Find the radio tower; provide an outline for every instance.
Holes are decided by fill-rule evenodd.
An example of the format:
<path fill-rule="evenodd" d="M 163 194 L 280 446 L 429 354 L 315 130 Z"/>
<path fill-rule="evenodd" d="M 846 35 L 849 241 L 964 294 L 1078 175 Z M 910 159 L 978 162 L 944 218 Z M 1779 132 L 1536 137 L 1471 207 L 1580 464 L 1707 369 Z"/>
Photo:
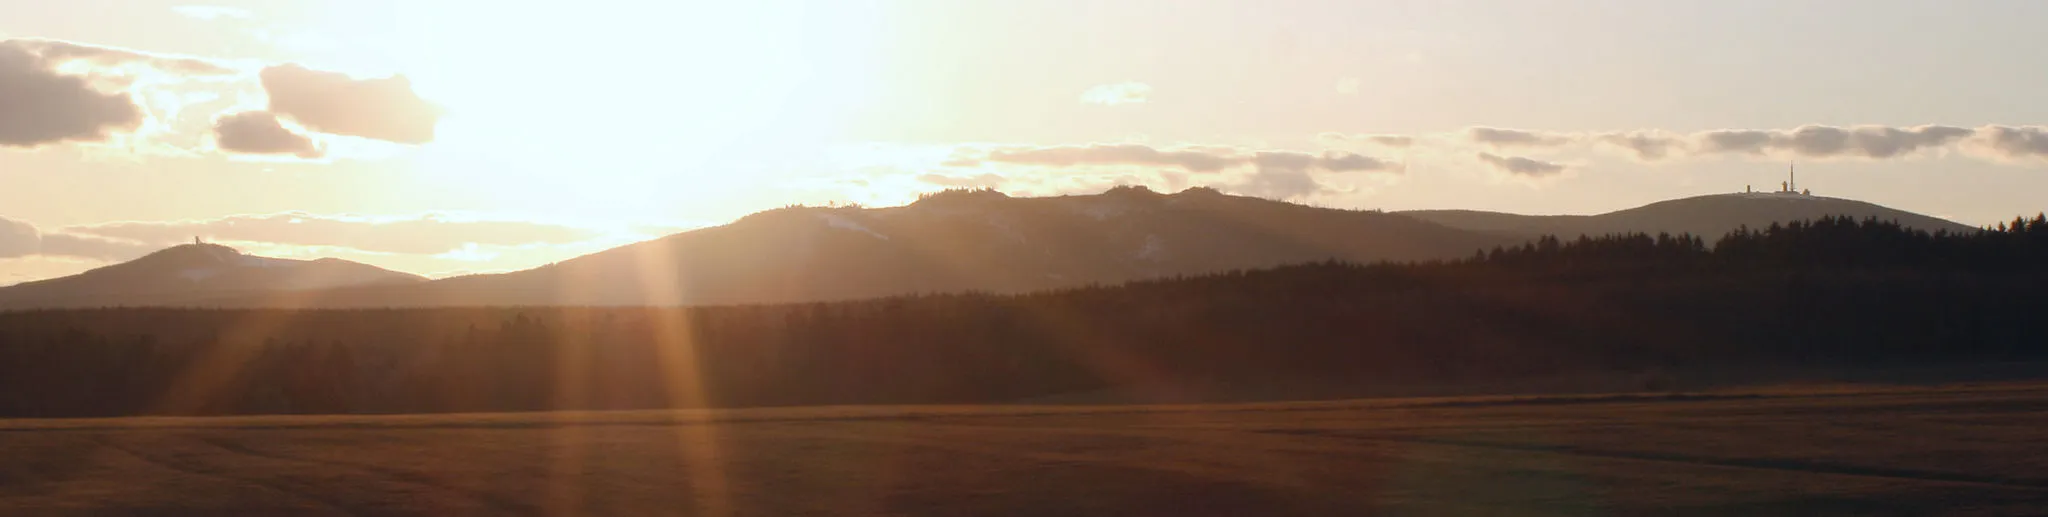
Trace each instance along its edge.
<path fill-rule="evenodd" d="M 1798 192 L 1798 189 L 1796 185 L 1796 161 L 1788 162 L 1788 192 Z"/>

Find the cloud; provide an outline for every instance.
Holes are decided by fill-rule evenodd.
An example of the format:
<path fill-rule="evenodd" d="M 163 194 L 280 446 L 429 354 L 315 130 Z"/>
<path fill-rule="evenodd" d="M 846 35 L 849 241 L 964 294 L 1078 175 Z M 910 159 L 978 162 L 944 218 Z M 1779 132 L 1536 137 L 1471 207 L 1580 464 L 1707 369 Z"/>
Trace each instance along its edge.
<path fill-rule="evenodd" d="M 11 46 L 35 55 L 52 65 L 73 62 L 83 62 L 99 67 L 116 67 L 126 65 L 140 65 L 172 74 L 188 76 L 219 76 L 239 74 L 241 70 L 213 61 L 194 57 L 145 52 L 120 48 L 44 39 L 13 39 L 0 42 L 0 46 Z"/>
<path fill-rule="evenodd" d="M 1373 172 L 1394 171 L 1398 169 L 1399 164 L 1353 153 L 1331 151 L 1325 153 L 1318 161 L 1317 166 L 1333 172 L 1351 172 L 1358 171 Z"/>
<path fill-rule="evenodd" d="M 1698 134 L 1692 139 L 1700 144 L 1697 151 L 1703 154 L 1726 154 L 1733 153 L 1762 155 L 1769 149 L 1773 136 L 1772 131 L 1754 130 L 1718 130 Z"/>
<path fill-rule="evenodd" d="M 0 218 L 0 259 L 36 256 L 53 256 L 74 257 L 113 261 L 132 259 L 154 250 L 149 246 L 132 242 L 59 232 L 44 232 L 28 222 Z"/>
<path fill-rule="evenodd" d="M 1272 169 L 1261 169 L 1244 180 L 1231 186 L 1231 190 L 1260 197 L 1285 200 L 1301 198 L 1332 190 L 1318 181 L 1305 169 L 1293 169 L 1276 168 Z"/>
<path fill-rule="evenodd" d="M 1325 132 L 1317 135 L 1317 139 L 1326 145 L 1366 144 L 1394 148 L 1408 148 L 1415 143 L 1415 137 L 1404 135 L 1378 134 L 1348 134 L 1333 132 Z"/>
<path fill-rule="evenodd" d="M 1390 171 L 1397 168 L 1397 164 L 1349 152 L 1329 151 L 1319 154 L 1280 150 L 1247 150 L 1225 147 L 1188 147 L 1170 150 L 1162 150 L 1142 144 L 1091 144 L 1078 146 L 1022 147 L 1000 148 L 988 152 L 982 159 L 988 162 L 1049 167 L 1079 167 L 1113 165 L 1130 165 L 1180 168 L 1195 173 L 1213 173 L 1236 167 L 1250 165 L 1258 168 L 1301 169 L 1313 168 L 1336 172 L 1359 171 Z"/>
<path fill-rule="evenodd" d="M 1397 164 L 1349 152 L 1329 151 L 1319 154 L 1290 151 L 1258 151 L 1253 153 L 1250 163 L 1256 167 L 1251 174 L 1233 186 L 1233 190 L 1258 196 L 1279 199 L 1297 199 L 1316 194 L 1342 191 L 1318 181 L 1311 171 L 1343 172 L 1391 172 L 1397 170 Z"/>
<path fill-rule="evenodd" d="M 1595 138 L 1597 142 L 1621 148 L 1630 152 L 1638 159 L 1646 161 L 1655 161 L 1664 159 L 1687 149 L 1686 141 L 1681 137 L 1666 133 L 1651 131 L 1636 131 L 1599 134 Z"/>
<path fill-rule="evenodd" d="M 1121 83 L 1105 84 L 1092 87 L 1083 92 L 1079 100 L 1084 103 L 1111 106 L 1126 104 L 1138 104 L 1147 102 L 1153 87 L 1141 82 L 1125 82 Z"/>
<path fill-rule="evenodd" d="M 292 120 L 312 131 L 418 145 L 433 141 L 441 110 L 416 95 L 408 79 L 401 75 L 374 79 L 356 79 L 342 73 L 313 70 L 294 64 L 266 67 L 259 75 L 263 88 L 269 96 L 269 111 Z"/>
<path fill-rule="evenodd" d="M 22 45 L 23 40 L 0 41 L 0 147 L 33 147 L 69 141 L 82 142 L 106 141 L 113 133 L 132 131 L 144 122 L 144 112 L 126 92 L 104 92 L 94 88 L 88 78 L 57 73 L 56 68 L 60 61 L 34 50 L 35 45 Z"/>
<path fill-rule="evenodd" d="M 74 234 L 127 240 L 159 246 L 185 242 L 196 236 L 211 240 L 254 242 L 303 246 L 334 246 L 369 252 L 412 254 L 437 254 L 459 250 L 466 244 L 507 246 L 564 244 L 584 241 L 602 236 L 600 232 L 584 228 L 522 221 L 457 219 L 438 214 L 428 214 L 406 218 L 377 218 L 343 215 L 321 215 L 298 212 L 237 215 L 213 219 L 161 221 L 129 221 L 67 227 L 63 231 Z"/>
<path fill-rule="evenodd" d="M 1479 160 L 1492 166 L 1498 170 L 1515 175 L 1536 178 L 1548 177 L 1560 174 L 1566 170 L 1565 165 L 1516 156 L 1502 156 L 1482 152 L 1475 155 Z"/>
<path fill-rule="evenodd" d="M 2006 126 L 1986 126 L 1977 130 L 1976 137 L 1973 143 L 1980 153 L 1996 158 L 2012 159 L 2031 158 L 2048 158 L 2048 128 L 2037 126 L 2011 127 Z"/>
<path fill-rule="evenodd" d="M 180 138 L 173 128 L 201 128 L 210 115 L 187 120 L 179 116 L 185 108 L 214 101 L 235 89 L 230 83 L 247 75 L 237 68 L 212 60 L 45 39 L 0 39 L 0 147 L 32 148 L 63 143 L 98 143 L 131 151 L 163 150 L 186 155 L 204 138 L 199 130 Z"/>
<path fill-rule="evenodd" d="M 1327 151 L 1319 155 L 1293 151 L 1259 151 L 1254 153 L 1251 163 L 1262 169 L 1306 169 L 1313 168 L 1336 172 L 1371 171 L 1392 171 L 1396 169 L 1396 164 L 1370 157 L 1353 153 L 1338 151 Z"/>
<path fill-rule="evenodd" d="M 139 257 L 159 248 L 136 242 L 59 232 L 42 234 L 40 254 L 48 256 L 62 256 L 88 258 L 109 261 L 121 261 Z"/>
<path fill-rule="evenodd" d="M 253 13 L 247 9 L 223 6 L 203 5 L 174 6 L 171 10 L 180 15 L 199 20 L 240 19 L 249 19 L 254 17 Z"/>
<path fill-rule="evenodd" d="M 0 258 L 12 258 L 37 254 L 40 250 L 40 234 L 36 227 L 28 223 L 0 218 Z"/>
<path fill-rule="evenodd" d="M 1463 134 L 1469 141 L 1495 148 L 1530 147 L 1562 147 L 1582 144 L 1609 147 L 1623 151 L 1638 159 L 1652 161 L 1684 157 L 1741 156 L 1830 159 L 1894 159 L 1969 143 L 1985 149 L 1995 150 L 2001 147 L 1988 141 L 2000 126 L 1974 128 L 1934 125 L 1897 127 L 1866 125 L 1855 126 L 1808 125 L 1790 129 L 1721 129 L 1684 134 L 1658 130 L 1643 130 L 1600 132 L 1551 132 L 1481 127 L 1468 128 Z M 1325 141 L 1356 141 L 1358 137 L 1324 132 L 1317 137 Z M 2011 139 L 2020 132 L 1997 133 Z M 2013 153 L 1994 152 L 2005 156 Z"/>
<path fill-rule="evenodd" d="M 1162 148 L 1144 144 L 1082 144 L 1049 146 L 955 147 L 947 161 L 1027 167 L 1031 170 L 969 177 L 936 173 L 918 175 L 913 182 L 951 187 L 1001 186 L 1016 193 L 1062 193 L 1096 191 L 1122 183 L 1177 190 L 1193 183 L 1226 187 L 1236 193 L 1280 199 L 1292 199 L 1316 194 L 1354 191 L 1357 180 L 1336 178 L 1343 173 L 1402 173 L 1404 165 L 1351 151 L 1327 150 L 1319 152 L 1222 146 L 1186 146 Z"/>
<path fill-rule="evenodd" d="M 1824 159 L 1837 158 L 1887 159 L 1915 154 L 1927 150 L 1943 148 L 1970 138 L 1978 130 L 1968 128 L 1932 125 L 1900 128 L 1880 126 L 1863 126 L 1841 127 L 1810 125 L 1788 130 L 1720 130 L 1697 133 L 1689 137 L 1695 155 L 1735 154 L 1761 156 L 1765 155 Z"/>
<path fill-rule="evenodd" d="M 1564 145 L 1573 141 L 1569 137 L 1544 133 L 1517 130 L 1482 127 L 1474 127 L 1466 129 L 1466 136 L 1473 142 L 1498 148 L 1513 147 L 1543 147 Z"/>
<path fill-rule="evenodd" d="M 1254 154 L 1251 160 L 1252 164 L 1262 169 L 1306 169 L 1317 164 L 1319 160 L 1317 156 L 1306 153 L 1287 151 L 1259 151 Z"/>
<path fill-rule="evenodd" d="M 1804 126 L 1775 139 L 1774 144 L 1801 156 L 1823 157 L 1850 156 L 1881 159 L 1914 153 L 1923 149 L 1942 147 L 1975 134 L 1973 129 L 1931 125 L 1908 128 L 1899 128 L 1868 126 L 1845 128 L 1821 126 Z"/>
<path fill-rule="evenodd" d="M 952 188 L 971 188 L 1000 186 L 1006 178 L 992 173 L 984 173 L 973 176 L 952 176 L 936 174 L 925 174 L 917 176 L 917 180 L 928 184 Z"/>
<path fill-rule="evenodd" d="M 1197 173 L 1217 172 L 1244 162 L 1244 157 L 1226 153 L 1219 149 L 1202 148 L 1162 151 L 1149 146 L 1137 144 L 1092 144 L 1083 146 L 1062 146 L 995 149 L 986 155 L 984 161 L 1009 164 L 1060 167 L 1095 165 L 1134 165 L 1179 167 Z"/>
<path fill-rule="evenodd" d="M 284 127 L 272 113 L 261 111 L 250 111 L 223 116 L 216 121 L 215 130 L 218 147 L 226 151 L 248 154 L 287 154 L 307 159 L 320 158 L 324 153 L 324 149 L 307 136 Z"/>

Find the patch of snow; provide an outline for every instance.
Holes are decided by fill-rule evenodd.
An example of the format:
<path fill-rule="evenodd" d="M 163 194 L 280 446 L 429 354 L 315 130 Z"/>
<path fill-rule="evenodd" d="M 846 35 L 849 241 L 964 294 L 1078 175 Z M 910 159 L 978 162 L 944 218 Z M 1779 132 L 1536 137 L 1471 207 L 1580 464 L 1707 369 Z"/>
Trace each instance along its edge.
<path fill-rule="evenodd" d="M 1746 199 L 1762 199 L 1796 201 L 1816 201 L 1833 199 L 1820 196 L 1798 193 L 1776 192 L 1744 192 L 1740 193 L 1726 194 L 1728 196 Z"/>
<path fill-rule="evenodd" d="M 1022 243 L 1028 240 L 1007 221 L 996 217 L 989 217 L 986 221 L 987 224 L 996 228 L 1016 242 Z"/>
<path fill-rule="evenodd" d="M 820 214 L 821 219 L 831 227 L 856 231 L 863 232 L 883 240 L 889 240 L 889 237 L 878 232 L 849 218 L 836 214 Z"/>
<path fill-rule="evenodd" d="M 1156 234 L 1148 234 L 1144 242 L 1143 247 L 1138 253 L 1136 257 L 1142 260 L 1157 261 L 1163 259 L 1166 251 L 1164 239 Z"/>
<path fill-rule="evenodd" d="M 236 260 L 236 265 L 243 267 L 266 268 L 264 269 L 272 268 L 293 267 L 298 265 L 302 262 L 296 260 L 282 259 L 249 255 L 239 255 Z"/>
<path fill-rule="evenodd" d="M 1128 207 L 1118 203 L 1102 202 L 1084 204 L 1078 208 L 1079 212 L 1092 218 L 1099 221 L 1104 220 L 1119 215 L 1128 211 Z"/>

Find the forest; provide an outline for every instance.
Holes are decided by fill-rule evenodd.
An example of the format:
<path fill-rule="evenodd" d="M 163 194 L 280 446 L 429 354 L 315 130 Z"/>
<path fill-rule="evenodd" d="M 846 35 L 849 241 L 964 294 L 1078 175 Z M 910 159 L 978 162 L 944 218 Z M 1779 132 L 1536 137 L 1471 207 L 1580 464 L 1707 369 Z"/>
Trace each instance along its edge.
<path fill-rule="evenodd" d="M 853 404 L 997 403 L 1129 385 L 1247 385 L 1308 379 L 1336 383 L 1478 382 L 1575 373 L 1952 364 L 2048 358 L 2048 221 L 2038 215 L 1969 234 L 1927 234 L 1884 221 L 1831 218 L 1733 232 L 1710 243 L 1700 236 L 1639 234 L 1541 239 L 1518 247 L 1484 250 L 1459 261 L 1363 264 L 1328 262 L 1016 295 L 949 293 L 832 303 L 648 308 L 555 307 L 329 310 L 229 310 L 148 308 L 0 312 L 0 417 L 350 413 L 408 413 Z"/>

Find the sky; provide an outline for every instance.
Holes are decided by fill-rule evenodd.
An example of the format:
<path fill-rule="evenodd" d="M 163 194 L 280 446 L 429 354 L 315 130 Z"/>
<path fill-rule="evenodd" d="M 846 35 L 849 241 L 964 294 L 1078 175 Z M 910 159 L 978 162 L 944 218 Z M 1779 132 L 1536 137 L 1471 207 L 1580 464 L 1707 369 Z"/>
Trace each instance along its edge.
<path fill-rule="evenodd" d="M 2048 208 L 2048 108 L 2034 89 L 2048 80 L 2033 51 L 2048 46 L 2048 3 L 2027 0 L 1579 1 L 750 1 L 746 2 L 359 0 L 0 0 L 0 285 L 71 274 L 198 238 L 269 256 L 342 258 L 435 277 L 522 269 L 792 204 L 899 205 L 941 188 L 992 187 L 1014 195 L 1085 194 L 1124 184 L 1171 192 L 1194 186 L 1328 207 L 1389 209 L 1461 208 L 1535 214 L 1595 214 L 1677 197 L 1776 188 L 1795 161 L 1802 188 L 1983 226 Z"/>

